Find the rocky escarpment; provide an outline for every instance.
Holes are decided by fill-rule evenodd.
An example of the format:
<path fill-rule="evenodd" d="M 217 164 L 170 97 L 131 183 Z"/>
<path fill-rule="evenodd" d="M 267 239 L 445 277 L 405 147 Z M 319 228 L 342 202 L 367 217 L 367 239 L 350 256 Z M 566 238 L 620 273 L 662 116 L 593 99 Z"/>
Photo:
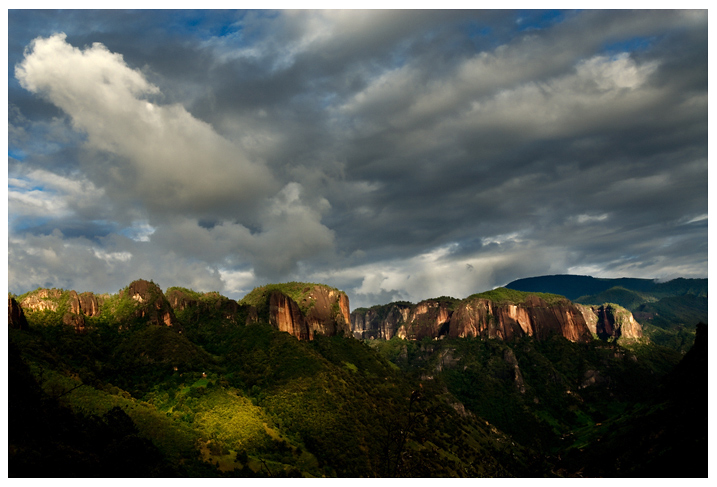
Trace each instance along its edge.
<path fill-rule="evenodd" d="M 103 298 L 95 296 L 92 292 L 85 292 L 78 295 L 74 290 L 70 292 L 70 299 L 69 304 L 70 308 L 69 312 L 75 314 L 80 315 L 80 314 L 91 317 L 95 317 L 100 315 L 100 308 Z"/>
<path fill-rule="evenodd" d="M 266 321 L 276 328 L 291 334 L 301 340 L 312 340 L 316 334 L 331 336 L 342 334 L 347 334 L 351 333 L 349 302 L 347 295 L 340 291 L 320 284 L 288 283 L 286 284 L 268 285 L 255 289 L 242 300 L 241 304 L 253 306 L 256 310 L 256 319 L 260 321 Z"/>
<path fill-rule="evenodd" d="M 471 296 L 463 300 L 440 298 L 423 301 L 415 305 L 397 303 L 356 310 L 351 315 L 352 330 L 355 337 L 360 339 L 373 338 L 389 339 L 393 336 L 419 340 L 425 337 L 439 338 L 447 335 L 453 337 L 478 337 L 509 340 L 523 336 L 532 336 L 542 340 L 555 333 L 575 342 L 587 342 L 592 337 L 581 310 L 568 300 L 559 296 L 534 294 L 505 290 Z"/>
<path fill-rule="evenodd" d="M 642 327 L 635 319 L 630 311 L 618 305 L 608 303 L 598 306 L 576 305 L 580 310 L 583 315 L 591 333 L 598 336 L 601 340 L 619 339 L 634 340 L 642 338 Z"/>
<path fill-rule="evenodd" d="M 135 302 L 135 308 L 131 315 L 135 318 L 139 318 L 147 321 L 152 324 L 173 327 L 178 324 L 171 306 L 169 302 L 158 285 L 153 282 L 140 279 L 133 282 L 124 290 L 121 291 L 119 295 L 120 300 L 128 298 Z"/>
<path fill-rule="evenodd" d="M 367 309 L 363 308 L 355 310 L 351 315 L 352 332 L 355 337 L 361 339 L 390 339 L 394 336 L 404 339 L 420 340 L 426 337 L 437 337 L 446 335 L 454 301 L 452 298 L 439 298 L 421 301 L 415 305 L 403 302 L 392 303 Z"/>
<path fill-rule="evenodd" d="M 33 312 L 38 311 L 57 311 L 59 304 L 59 300 L 62 295 L 62 290 L 56 289 L 38 289 L 23 298 L 20 302 L 21 307 Z"/>
<path fill-rule="evenodd" d="M 73 327 L 79 332 L 85 332 L 85 314 L 92 316 L 99 313 L 99 306 L 92 293 L 83 293 L 81 299 L 75 291 L 66 291 L 59 289 L 39 289 L 24 296 L 19 304 L 29 315 L 38 314 L 55 318 L 61 323 Z"/>
<path fill-rule="evenodd" d="M 27 330 L 29 326 L 24 314 L 22 308 L 14 298 L 10 297 L 8 299 L 8 309 L 9 313 L 8 322 L 9 327 L 13 329 Z"/>
<path fill-rule="evenodd" d="M 92 317 L 100 316 L 100 306 L 102 299 L 89 292 L 85 292 L 78 295 L 75 290 L 69 291 L 69 311 L 64 314 L 62 319 L 65 325 L 72 326 L 79 332 L 84 332 L 86 327 L 85 316 Z"/>
<path fill-rule="evenodd" d="M 561 335 L 573 342 L 587 342 L 592 338 L 584 318 L 579 309 L 567 299 L 557 302 L 549 303 L 537 295 L 527 295 L 522 303 L 497 302 L 483 298 L 468 298 L 457 307 L 451 320 L 449 332 L 450 337 L 481 337 L 508 340 L 523 336 L 531 336 L 541 340 L 555 334 Z"/>
<path fill-rule="evenodd" d="M 413 306 L 407 303 L 392 303 L 384 306 L 376 306 L 369 309 L 358 309 L 350 314 L 351 326 L 353 335 L 359 339 L 383 339 L 388 340 L 395 336 L 401 325 L 407 322 Z"/>

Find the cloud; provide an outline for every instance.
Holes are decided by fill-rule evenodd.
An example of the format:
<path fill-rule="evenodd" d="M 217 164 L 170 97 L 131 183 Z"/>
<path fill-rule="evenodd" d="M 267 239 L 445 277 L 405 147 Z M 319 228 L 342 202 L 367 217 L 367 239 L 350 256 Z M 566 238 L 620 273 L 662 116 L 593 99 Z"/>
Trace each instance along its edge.
<path fill-rule="evenodd" d="M 69 184 L 66 178 L 44 171 L 35 171 L 29 176 L 37 178 L 41 175 L 54 186 L 74 190 L 53 198 L 47 191 L 23 192 L 18 188 L 12 196 L 17 215 L 33 211 L 47 218 L 58 218 L 70 197 L 82 196 L 79 201 L 102 198 L 105 192 L 115 204 L 140 199 L 143 219 L 129 214 L 125 219 L 131 223 L 122 233 L 139 242 L 148 242 L 151 235 L 160 244 L 190 257 L 206 259 L 213 264 L 243 258 L 254 264 L 257 275 L 276 277 L 291 271 L 300 259 L 331 250 L 334 233 L 319 222 L 330 205 L 325 198 L 315 197 L 311 207 L 301 199 L 301 184 L 291 182 L 272 196 L 277 183 L 267 167 L 246 157 L 241 147 L 217 134 L 210 125 L 195 118 L 180 105 L 163 106 L 154 101 L 160 94 L 158 88 L 148 82 L 141 72 L 128 67 L 121 56 L 96 43 L 83 50 L 70 46 L 62 33 L 47 38 L 36 38 L 26 51 L 24 60 L 15 68 L 16 75 L 23 87 L 46 98 L 68 114 L 74 128 L 86 134 L 85 148 L 92 152 L 112 155 L 98 180 L 105 185 L 98 190 L 89 182 Z M 203 228 L 199 222 L 203 219 L 213 222 L 211 228 Z M 246 225 L 261 228 L 253 233 Z M 92 161 L 93 166 L 103 159 L 96 157 Z M 97 169 L 88 168 L 97 178 Z"/>
<path fill-rule="evenodd" d="M 523 277 L 579 270 L 605 277 L 707 276 L 707 16 L 705 11 L 594 11 L 563 12 L 548 22 L 514 11 L 442 11 L 58 12 L 10 11 L 9 16 L 9 70 L 9 95 L 11 288 L 70 277 L 85 283 L 80 271 L 118 287 L 138 277 L 166 279 L 168 284 L 241 294 L 255 285 L 286 280 L 325 282 L 350 292 L 352 306 L 449 294 L 461 297 Z"/>
<path fill-rule="evenodd" d="M 59 287 L 80 292 L 86 291 L 114 293 L 134 280 L 142 278 L 155 280 L 162 288 L 179 285 L 205 291 L 224 289 L 224 284 L 218 272 L 193 259 L 187 259 L 144 242 L 138 242 L 116 235 L 111 235 L 98 242 L 82 237 L 68 237 L 58 230 L 46 235 L 35 235 L 27 234 L 9 237 L 9 277 L 10 289 L 16 292 L 22 292 L 40 287 Z"/>
<path fill-rule="evenodd" d="M 96 187 L 93 183 L 81 175 L 76 174 L 74 178 L 66 177 L 41 169 L 22 170 L 15 165 L 15 170 L 11 170 L 8 180 L 8 207 L 11 226 L 28 226 L 29 222 L 43 220 L 59 220 L 81 216 L 98 215 L 104 196 L 104 189 Z"/>
<path fill-rule="evenodd" d="M 164 106 L 156 102 L 160 94 L 159 88 L 149 83 L 140 71 L 129 67 L 120 55 L 97 43 L 82 50 L 67 43 L 65 34 L 56 34 L 48 38 L 36 38 L 25 52 L 25 59 L 15 68 L 15 74 L 24 89 L 41 95 L 68 114 L 75 129 L 87 135 L 86 148 L 114 155 L 115 165 L 105 168 L 105 184 L 111 185 L 115 199 L 125 194 L 140 198 L 149 211 L 164 213 L 181 211 L 192 215 L 253 202 L 269 195 L 276 184 L 267 168 L 246 158 L 241 148 L 217 134 L 209 125 L 195 118 L 179 104 Z"/>
<path fill-rule="evenodd" d="M 202 259 L 215 265 L 225 266 L 244 261 L 253 262 L 253 272 L 258 276 L 275 279 L 288 274 L 297 269 L 297 262 L 333 250 L 334 233 L 320 222 L 322 213 L 327 210 L 328 204 L 326 200 L 319 201 L 319 208 L 313 208 L 304 203 L 301 197 L 301 186 L 297 183 L 289 183 L 261 210 L 260 227 L 254 231 L 243 225 L 229 221 L 221 221 L 211 226 L 202 226 L 198 220 L 178 217 L 169 224 L 158 228 L 152 238 L 158 245 L 169 247 L 182 256 Z"/>

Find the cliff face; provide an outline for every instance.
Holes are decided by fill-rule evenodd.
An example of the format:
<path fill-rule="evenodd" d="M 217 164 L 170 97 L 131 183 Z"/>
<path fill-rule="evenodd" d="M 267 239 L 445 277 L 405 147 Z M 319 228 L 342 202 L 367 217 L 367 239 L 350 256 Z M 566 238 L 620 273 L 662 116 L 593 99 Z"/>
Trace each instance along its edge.
<path fill-rule="evenodd" d="M 363 310 L 355 310 L 350 316 L 353 336 L 360 339 L 391 339 L 394 335 L 403 339 L 420 340 L 426 337 L 436 337 L 446 335 L 448 330 L 448 324 L 452 312 L 448 303 L 435 299 L 429 299 L 414 305 L 402 303 L 392 303 Z"/>
<path fill-rule="evenodd" d="M 300 340 L 309 340 L 313 337 L 297 303 L 289 297 L 279 291 L 273 291 L 269 297 L 269 320 L 270 324 L 279 330 L 286 332 L 294 336 Z"/>
<path fill-rule="evenodd" d="M 77 332 L 85 332 L 85 321 L 82 306 L 83 301 L 89 313 L 99 314 L 99 307 L 96 301 L 85 295 L 92 296 L 92 293 L 83 293 L 82 301 L 75 291 L 65 291 L 58 289 L 38 289 L 25 297 L 20 303 L 20 307 L 25 309 L 28 313 L 43 312 L 48 312 L 61 314 L 61 322 L 66 325 L 74 327 Z"/>
<path fill-rule="evenodd" d="M 616 339 L 621 338 L 631 340 L 643 337 L 641 325 L 634 318 L 630 311 L 620 306 L 608 303 L 598 306 L 594 306 L 578 305 L 592 334 L 597 335 L 601 340 Z"/>
<path fill-rule="evenodd" d="M 549 304 L 537 296 L 528 296 L 523 304 L 497 304 L 490 300 L 479 298 L 469 300 L 458 306 L 451 320 L 449 331 L 450 337 L 465 337 L 472 336 L 508 340 L 527 335 L 542 340 L 553 334 L 558 334 L 574 342 L 587 342 L 592 338 L 584 318 L 579 309 L 567 300 L 561 303 Z"/>
<path fill-rule="evenodd" d="M 14 298 L 10 297 L 8 299 L 8 309 L 9 313 L 8 324 L 10 328 L 15 329 L 26 330 L 30 328 L 24 314 L 22 308 Z"/>
<path fill-rule="evenodd" d="M 301 283 L 290 283 L 264 286 L 255 289 L 241 300 L 241 305 L 252 305 L 257 312 L 250 314 L 247 320 L 259 321 L 265 320 L 278 329 L 289 333 L 301 340 L 312 340 L 317 333 L 328 336 L 351 333 L 349 301 L 345 293 L 324 285 Z"/>
<path fill-rule="evenodd" d="M 333 336 L 342 332 L 346 334 L 351 333 L 350 324 L 349 301 L 345 293 L 322 286 L 314 286 L 309 292 L 306 299 L 310 306 L 305 318 L 311 338 L 318 332 L 324 335 Z"/>
<path fill-rule="evenodd" d="M 139 318 L 145 318 L 151 323 L 156 325 L 175 326 L 177 322 L 169 302 L 157 285 L 151 282 L 144 280 L 138 280 L 131 283 L 126 291 L 120 292 L 120 298 L 130 298 L 136 302 L 136 309 L 132 316 Z"/>
<path fill-rule="evenodd" d="M 82 314 L 86 316 L 93 317 L 100 315 L 100 307 L 102 299 L 95 296 L 93 293 L 89 292 L 78 294 L 74 291 L 70 291 L 70 299 L 69 304 L 70 308 L 69 312 L 78 315 Z"/>
<path fill-rule="evenodd" d="M 360 339 L 383 339 L 388 340 L 395 336 L 401 325 L 407 321 L 411 312 L 411 306 L 395 303 L 379 307 L 375 307 L 367 310 L 355 311 L 350 315 L 353 336 Z"/>
<path fill-rule="evenodd" d="M 439 299 L 426 300 L 414 305 L 394 303 L 365 310 L 358 310 L 351 314 L 352 330 L 356 339 L 376 338 L 389 339 L 393 336 L 417 340 L 427 337 L 439 338 L 445 335 L 453 337 L 481 337 L 494 339 L 509 340 L 526 335 L 544 339 L 553 334 L 559 334 L 574 342 L 587 342 L 592 337 L 580 309 L 565 299 L 550 303 L 535 295 L 528 295 L 519 303 L 507 303 L 481 297 L 474 297 L 452 302 Z"/>
<path fill-rule="evenodd" d="M 420 340 L 426 337 L 438 337 L 447 334 L 448 329 L 448 325 L 452 312 L 445 303 L 435 300 L 425 300 L 417 304 L 411 311 L 409 318 L 405 324 L 399 331 L 399 337 L 415 340 Z"/>
<path fill-rule="evenodd" d="M 59 305 L 57 300 L 61 297 L 63 291 L 56 289 L 40 289 L 25 297 L 20 303 L 21 307 L 33 311 L 57 311 Z"/>

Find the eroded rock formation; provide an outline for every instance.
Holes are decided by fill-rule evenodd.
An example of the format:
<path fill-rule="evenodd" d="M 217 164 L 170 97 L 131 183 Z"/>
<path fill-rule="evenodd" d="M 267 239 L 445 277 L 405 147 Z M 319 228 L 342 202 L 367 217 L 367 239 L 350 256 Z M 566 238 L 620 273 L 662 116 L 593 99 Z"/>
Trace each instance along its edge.
<path fill-rule="evenodd" d="M 38 290 L 25 297 L 20 303 L 21 307 L 33 311 L 56 311 L 59 305 L 57 301 L 61 296 L 62 291 L 57 289 L 38 289 Z"/>
<path fill-rule="evenodd" d="M 177 322 L 169 302 L 162 292 L 158 285 L 152 282 L 144 280 L 138 280 L 133 282 L 128 286 L 127 290 L 120 293 L 120 298 L 129 298 L 133 300 L 137 303 L 136 310 L 133 315 L 138 318 L 145 318 L 151 323 L 156 325 L 175 326 Z"/>
<path fill-rule="evenodd" d="M 348 335 L 351 331 L 349 305 L 349 300 L 345 293 L 320 285 L 307 285 L 302 291 L 302 297 L 298 303 L 285 293 L 280 290 L 273 290 L 268 293 L 268 319 L 270 324 L 280 330 L 291 334 L 301 340 L 312 340 L 317 333 L 328 336 L 332 336 L 343 333 Z"/>
<path fill-rule="evenodd" d="M 566 299 L 556 303 L 547 303 L 537 295 L 529 295 L 520 303 L 497 303 L 489 299 L 478 297 L 457 301 L 434 299 L 423 301 L 415 305 L 396 303 L 354 311 L 351 316 L 352 330 L 356 339 L 377 338 L 389 339 L 394 336 L 403 338 L 419 340 L 425 337 L 439 338 L 445 335 L 453 337 L 481 337 L 493 339 L 509 340 L 523 336 L 533 336 L 539 339 L 544 339 L 553 334 L 559 334 L 574 342 L 586 342 L 592 338 L 581 310 Z"/>
<path fill-rule="evenodd" d="M 69 308 L 69 312 L 76 315 L 83 315 L 91 317 L 99 316 L 100 312 L 101 298 L 96 297 L 92 292 L 86 292 L 78 295 L 74 290 L 70 291 Z"/>
<path fill-rule="evenodd" d="M 10 297 L 8 299 L 8 309 L 9 313 L 8 324 L 10 328 L 14 329 L 27 330 L 29 327 L 22 308 L 14 298 Z"/>
<path fill-rule="evenodd" d="M 301 340 L 308 340 L 313 337 L 310 333 L 305 319 L 297 303 L 289 297 L 278 291 L 270 292 L 269 299 L 269 320 L 270 324 L 279 330 L 290 334 Z"/>
<path fill-rule="evenodd" d="M 464 301 L 456 308 L 450 323 L 449 336 L 454 337 L 476 336 L 508 340 L 527 335 L 540 340 L 557 333 L 574 342 L 587 342 L 592 338 L 583 315 L 577 307 L 567 300 L 559 303 L 549 304 L 539 297 L 531 294 L 523 303 L 515 304 L 495 303 L 489 299 L 476 298 Z"/>
<path fill-rule="evenodd" d="M 621 338 L 631 340 L 642 338 L 642 327 L 635 319 L 630 311 L 620 306 L 613 304 L 608 303 L 598 306 L 577 305 L 583 315 L 591 333 L 597 335 L 601 340 L 617 339 Z"/>
<path fill-rule="evenodd" d="M 443 303 L 438 300 L 426 300 L 419 303 L 413 308 L 407 321 L 403 327 L 403 331 L 399 329 L 399 337 L 411 339 L 420 340 L 426 337 L 438 337 L 446 335 L 448 331 L 448 325 L 452 312 L 446 303 Z"/>
<path fill-rule="evenodd" d="M 350 316 L 352 331 L 354 336 L 359 339 L 390 339 L 395 336 L 401 324 L 407 322 L 411 311 L 411 306 L 399 303 L 392 303 L 381 307 L 374 307 L 370 309 L 353 311 Z"/>

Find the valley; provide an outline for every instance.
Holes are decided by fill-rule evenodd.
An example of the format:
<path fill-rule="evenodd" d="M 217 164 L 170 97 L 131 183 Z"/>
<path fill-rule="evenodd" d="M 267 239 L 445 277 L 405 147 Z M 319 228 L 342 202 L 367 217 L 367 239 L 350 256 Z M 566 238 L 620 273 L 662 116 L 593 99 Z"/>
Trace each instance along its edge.
<path fill-rule="evenodd" d="M 337 288 L 311 283 L 272 284 L 255 289 L 240 301 L 179 287 L 163 290 L 152 281 L 136 280 L 114 295 L 56 289 L 41 289 L 9 298 L 9 473 L 11 477 L 504 477 L 702 477 L 707 475 L 707 364 L 706 279 L 654 285 L 621 282 L 623 288 L 578 286 L 579 297 L 560 295 L 560 276 L 546 276 L 537 289 L 500 288 L 460 299 L 445 296 L 416 303 L 398 302 L 350 311 L 348 296 Z"/>

